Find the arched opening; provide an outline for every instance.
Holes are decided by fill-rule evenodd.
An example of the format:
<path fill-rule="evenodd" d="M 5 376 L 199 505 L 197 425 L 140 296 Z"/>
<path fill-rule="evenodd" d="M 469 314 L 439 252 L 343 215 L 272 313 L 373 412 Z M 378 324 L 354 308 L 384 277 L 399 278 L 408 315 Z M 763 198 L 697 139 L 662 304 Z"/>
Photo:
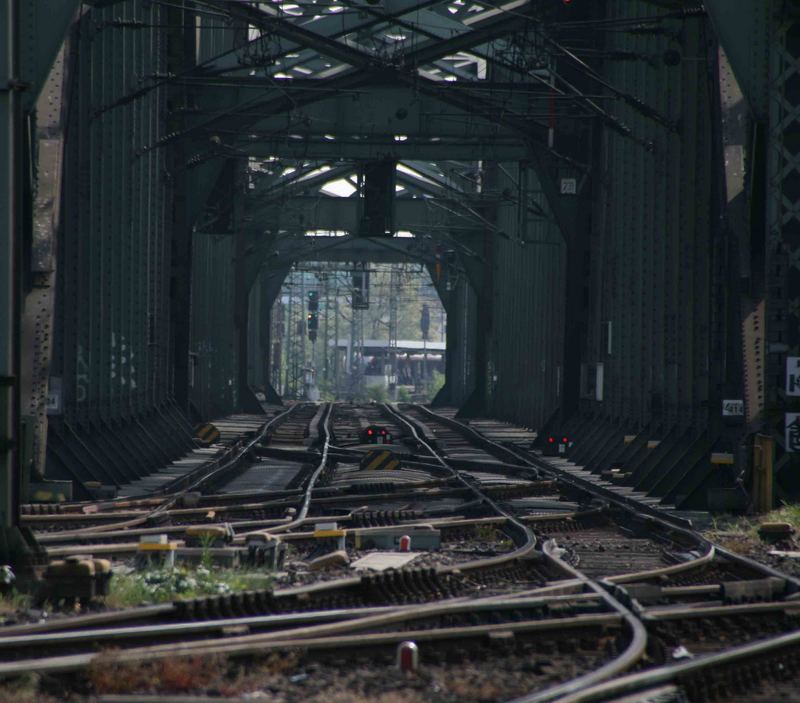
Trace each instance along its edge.
<path fill-rule="evenodd" d="M 355 262 L 351 263 L 313 261 L 296 263 L 285 279 L 271 309 L 270 322 L 270 383 L 285 399 L 338 400 L 398 400 L 431 401 L 444 385 L 447 315 L 430 274 L 424 264 L 405 262 Z"/>

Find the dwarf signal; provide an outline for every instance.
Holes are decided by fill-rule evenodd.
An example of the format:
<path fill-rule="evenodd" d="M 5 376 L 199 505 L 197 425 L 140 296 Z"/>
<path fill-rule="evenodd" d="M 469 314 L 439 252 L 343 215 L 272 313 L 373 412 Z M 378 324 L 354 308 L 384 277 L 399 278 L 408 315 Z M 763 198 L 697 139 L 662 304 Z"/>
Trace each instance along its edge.
<path fill-rule="evenodd" d="M 361 431 L 361 441 L 365 444 L 391 444 L 393 440 L 392 436 L 384 426 L 370 425 Z"/>

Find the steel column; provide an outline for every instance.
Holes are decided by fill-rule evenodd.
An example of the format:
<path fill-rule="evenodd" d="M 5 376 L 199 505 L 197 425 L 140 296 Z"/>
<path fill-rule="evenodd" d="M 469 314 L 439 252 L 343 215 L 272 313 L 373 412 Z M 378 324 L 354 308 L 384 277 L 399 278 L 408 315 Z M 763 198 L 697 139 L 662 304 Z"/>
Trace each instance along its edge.
<path fill-rule="evenodd" d="M 22 115 L 19 93 L 18 55 L 19 49 L 18 0 L 0 0 L 0 99 L 0 528 L 6 529 L 16 524 L 18 507 L 19 439 L 19 376 L 18 353 L 19 327 L 19 281 L 17 277 L 21 220 L 21 156 L 19 151 L 23 142 Z"/>

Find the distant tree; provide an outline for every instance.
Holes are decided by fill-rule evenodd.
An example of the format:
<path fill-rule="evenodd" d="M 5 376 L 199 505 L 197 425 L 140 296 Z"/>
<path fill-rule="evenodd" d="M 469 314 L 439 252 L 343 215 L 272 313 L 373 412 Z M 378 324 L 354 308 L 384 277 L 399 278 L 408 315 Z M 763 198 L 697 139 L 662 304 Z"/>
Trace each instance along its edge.
<path fill-rule="evenodd" d="M 384 403 L 388 401 L 389 397 L 387 387 L 375 385 L 371 385 L 366 387 L 366 393 L 369 399 L 379 403 Z"/>
<path fill-rule="evenodd" d="M 445 374 L 442 373 L 436 370 L 433 370 L 432 379 L 430 390 L 429 401 L 432 400 L 445 384 Z"/>

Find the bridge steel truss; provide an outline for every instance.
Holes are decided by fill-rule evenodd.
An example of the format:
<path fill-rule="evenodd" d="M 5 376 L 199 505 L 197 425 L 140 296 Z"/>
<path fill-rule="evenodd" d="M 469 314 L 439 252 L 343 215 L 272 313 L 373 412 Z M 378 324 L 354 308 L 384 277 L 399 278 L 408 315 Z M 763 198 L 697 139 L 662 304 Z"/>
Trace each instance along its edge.
<path fill-rule="evenodd" d="M 732 14 L 727 3 L 712 0 L 705 2 L 724 51 L 722 64 L 723 136 L 725 150 L 727 201 L 724 220 L 731 240 L 738 244 L 741 255 L 740 287 L 745 411 L 748 431 L 769 437 L 775 444 L 775 487 L 778 500 L 796 497 L 800 488 L 798 446 L 787 445 L 786 426 L 800 409 L 800 399 L 787 391 L 788 360 L 800 356 L 800 152 L 797 136 L 800 126 L 800 11 L 793 2 L 742 0 Z M 743 463 L 755 449 L 749 436 L 742 449 Z"/>
<path fill-rule="evenodd" d="M 275 3 L 188 2 L 0 0 L 6 48 L 0 58 L 0 213 L 0 471 L 1 521 L 11 526 L 27 468 L 72 481 L 79 496 L 88 481 L 118 484 L 151 470 L 190 445 L 191 420 L 257 406 L 252 385 L 271 389 L 269 310 L 293 261 L 420 261 L 430 268 L 449 317 L 447 381 L 436 402 L 460 405 L 464 415 L 489 414 L 540 429 L 568 432 L 579 441 L 573 457 L 599 471 L 618 466 L 617 479 L 682 505 L 697 505 L 732 477 L 711 469 L 711 452 L 734 456 L 734 474 L 748 466 L 747 436 L 773 429 L 780 444 L 784 413 L 796 407 L 782 392 L 785 360 L 798 350 L 798 164 L 794 136 L 799 116 L 797 15 L 784 0 L 741 0 L 739 14 L 727 11 L 727 1 L 609 0 L 602 2 L 393 0 Z M 397 162 L 393 229 L 412 236 L 363 237 L 365 165 L 378 161 Z M 723 400 L 744 399 L 746 417 L 722 417 Z M 48 83 L 48 105 L 34 102 Z M 784 477 L 793 454 L 778 459 Z M 23 369 L 22 348 L 35 350 Z"/>

